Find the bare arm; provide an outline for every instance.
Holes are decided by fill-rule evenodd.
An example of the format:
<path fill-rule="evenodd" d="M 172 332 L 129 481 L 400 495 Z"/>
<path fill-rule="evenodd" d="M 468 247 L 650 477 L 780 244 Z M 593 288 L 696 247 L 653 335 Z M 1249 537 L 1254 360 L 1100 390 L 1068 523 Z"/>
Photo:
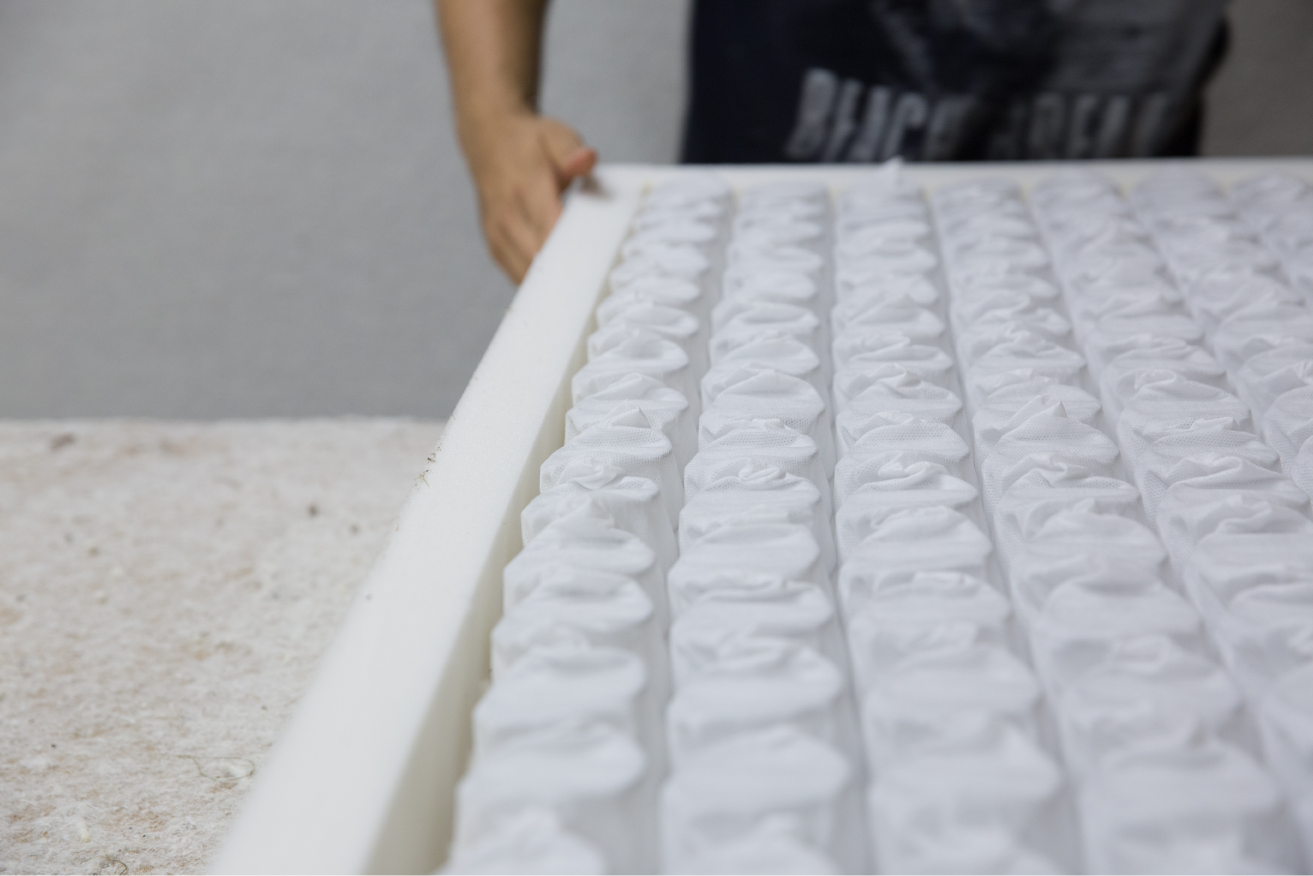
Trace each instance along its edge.
<path fill-rule="evenodd" d="M 478 192 L 483 231 L 492 256 L 515 282 L 520 282 L 561 212 L 561 194 L 574 178 L 589 173 L 597 160 L 596 151 L 584 145 L 577 133 L 559 121 L 536 114 L 541 39 L 547 0 L 435 0 L 450 76 L 459 139 Z"/>

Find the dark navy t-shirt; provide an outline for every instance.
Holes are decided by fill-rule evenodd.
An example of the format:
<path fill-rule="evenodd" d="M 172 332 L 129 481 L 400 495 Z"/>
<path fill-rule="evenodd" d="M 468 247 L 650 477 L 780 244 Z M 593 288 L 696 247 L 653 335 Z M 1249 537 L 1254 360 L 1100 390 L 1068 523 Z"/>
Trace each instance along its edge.
<path fill-rule="evenodd" d="M 1224 0 L 696 0 L 692 23 L 690 97 L 682 160 L 693 163 L 858 162 L 887 160 L 1064 159 L 1194 154 L 1198 145 L 1202 86 L 1225 51 Z"/>

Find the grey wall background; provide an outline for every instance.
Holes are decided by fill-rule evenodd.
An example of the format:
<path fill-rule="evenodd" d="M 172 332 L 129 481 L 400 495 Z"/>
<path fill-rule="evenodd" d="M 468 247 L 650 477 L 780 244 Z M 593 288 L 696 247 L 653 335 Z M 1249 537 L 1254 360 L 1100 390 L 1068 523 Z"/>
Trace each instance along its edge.
<path fill-rule="evenodd" d="M 428 0 L 5 0 L 0 5 L 0 417 L 88 416 L 241 417 L 340 414 L 446 416 L 460 395 L 513 292 L 486 256 L 478 235 L 473 197 L 449 122 L 449 98 Z M 550 21 L 543 95 L 544 110 L 570 120 L 612 161 L 672 161 L 676 156 L 683 99 L 683 56 L 688 0 L 556 0 Z M 1313 154 L 1313 4 L 1305 0 L 1239 0 L 1233 5 L 1234 53 L 1212 93 L 1206 149 L 1211 154 Z"/>

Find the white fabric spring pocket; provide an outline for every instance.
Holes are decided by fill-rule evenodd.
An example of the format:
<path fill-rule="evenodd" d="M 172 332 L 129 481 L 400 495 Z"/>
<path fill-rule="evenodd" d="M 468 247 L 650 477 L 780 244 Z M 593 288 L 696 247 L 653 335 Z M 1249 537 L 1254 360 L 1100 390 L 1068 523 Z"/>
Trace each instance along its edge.
<path fill-rule="evenodd" d="M 992 509 L 1007 490 L 1008 484 L 1017 473 L 1017 466 L 1029 457 L 1040 456 L 1047 460 L 1054 459 L 1083 467 L 1095 475 L 1109 477 L 1117 475 L 1114 465 L 1120 455 L 1117 446 L 1098 429 L 1075 420 L 1041 411 L 1031 416 L 1000 437 L 990 454 L 981 465 L 982 488 L 987 507 Z"/>
<path fill-rule="evenodd" d="M 671 600 L 678 608 L 679 641 L 687 643 L 702 642 L 713 649 L 717 642 L 748 642 L 781 640 L 809 648 L 839 665 L 845 658 L 831 599 L 816 585 L 787 579 L 767 573 L 747 573 L 734 570 L 723 570 L 707 574 L 699 573 L 682 576 L 672 583 Z"/>
<path fill-rule="evenodd" d="M 1286 392 L 1276 399 L 1268 410 L 1264 422 L 1264 435 L 1286 464 L 1287 470 L 1291 471 L 1301 451 L 1313 436 L 1313 388 L 1300 388 Z"/>
<path fill-rule="evenodd" d="M 1042 307 L 1020 313 L 994 312 L 984 314 L 970 324 L 962 327 L 958 333 L 958 348 L 965 355 L 975 358 L 975 351 L 994 345 L 996 339 L 1018 330 L 1023 330 L 1058 343 L 1065 343 L 1071 333 L 1072 325 L 1050 308 Z"/>
<path fill-rule="evenodd" d="M 586 342 L 589 360 L 634 337 L 652 335 L 678 344 L 688 357 L 694 373 L 700 373 L 707 368 L 705 343 L 700 322 L 696 317 L 681 309 L 652 303 L 635 302 L 632 306 L 618 314 L 609 322 L 591 334 Z"/>
<path fill-rule="evenodd" d="M 1127 422 L 1176 419 L 1229 417 L 1246 429 L 1252 426 L 1249 409 L 1240 399 L 1223 389 L 1188 379 L 1173 371 L 1154 369 L 1132 372 L 1125 384 L 1118 386 L 1118 393 L 1123 403 L 1123 411 L 1119 421 L 1119 427 L 1125 427 Z"/>
<path fill-rule="evenodd" d="M 1206 654 L 1206 646 L 1198 616 L 1185 599 L 1161 583 L 1135 588 L 1099 589 L 1079 583 L 1067 582 L 1053 590 L 1039 615 L 1030 622 L 1029 629 L 1033 658 L 1038 671 L 1051 689 L 1066 689 L 1095 667 L 1105 662 L 1118 642 L 1153 636 L 1169 637 L 1187 651 Z"/>
<path fill-rule="evenodd" d="M 939 260 L 935 254 L 925 247 L 915 242 L 893 242 L 877 251 L 868 252 L 860 255 L 854 254 L 845 257 L 835 266 L 843 284 L 853 286 L 866 284 L 886 279 L 894 279 L 927 274 L 939 265 Z"/>
<path fill-rule="evenodd" d="M 858 444 L 865 435 L 877 429 L 888 427 L 902 427 L 906 429 L 918 429 L 925 425 L 947 425 L 956 432 L 957 418 L 947 422 L 940 420 L 928 419 L 913 413 L 896 410 L 886 410 L 870 413 L 864 413 L 849 406 L 835 421 L 835 431 L 837 450 L 840 456 L 846 456 L 853 447 Z"/>
<path fill-rule="evenodd" d="M 608 872 L 652 872 L 656 867 L 650 805 L 643 795 L 647 758 L 632 737 L 605 724 L 583 724 L 566 727 L 551 727 L 501 747 L 488 756 L 476 758 L 457 788 L 457 844 L 463 844 L 464 838 L 486 835 L 506 818 L 528 808 L 548 807 L 560 818 L 566 830 L 583 838 L 602 853 Z"/>
<path fill-rule="evenodd" d="M 659 488 L 648 478 L 626 476 L 621 469 L 584 457 L 568 464 L 557 485 L 533 498 L 521 514 L 522 542 L 528 545 L 547 527 L 556 520 L 586 505 L 599 509 L 620 529 L 632 533 L 653 549 L 662 568 L 668 570 L 679 552 Z"/>
<path fill-rule="evenodd" d="M 1313 386 L 1313 345 L 1300 344 L 1275 349 L 1246 361 L 1236 376 L 1236 384 L 1238 392 L 1260 418 L 1278 398 L 1288 392 Z"/>
<path fill-rule="evenodd" d="M 1018 407 L 1009 404 L 992 401 L 979 408 L 972 421 L 977 457 L 986 459 L 1004 437 L 1028 424 L 1032 418 L 1039 416 L 1081 423 L 1096 429 L 1100 407 L 1097 400 L 1075 387 L 1066 387 L 1068 391 L 1051 394 L 1045 391 L 1035 395 Z M 1054 432 L 1054 442 L 1060 441 L 1068 434 L 1065 428 Z"/>
<path fill-rule="evenodd" d="M 701 382 L 701 396 L 704 407 L 708 406 L 733 378 L 740 368 L 764 370 L 771 369 L 808 382 L 823 400 L 829 397 L 827 373 L 815 351 L 795 337 L 780 333 L 765 333 L 736 348 L 726 351 L 717 365 L 708 370 Z"/>
<path fill-rule="evenodd" d="M 1153 319 L 1181 312 L 1178 300 L 1169 288 L 1151 286 L 1131 289 L 1118 289 L 1105 295 L 1089 294 L 1076 299 L 1071 308 L 1074 321 L 1085 330 L 1092 330 L 1106 320 L 1114 320 L 1118 323 L 1143 318 Z"/>
<path fill-rule="evenodd" d="M 1228 385 L 1226 373 L 1211 355 L 1199 347 L 1189 347 L 1195 352 L 1177 359 L 1139 359 L 1130 354 L 1114 359 L 1105 366 L 1100 377 L 1100 390 L 1107 407 L 1109 422 L 1116 423 L 1127 401 L 1143 386 L 1171 374 L 1188 381 L 1225 390 Z"/>
<path fill-rule="evenodd" d="M 748 571 L 773 572 L 794 580 L 810 581 L 824 588 L 828 582 L 828 571 L 821 561 L 819 547 L 809 526 L 772 520 L 768 522 L 749 521 L 708 530 L 695 544 L 690 544 L 672 569 L 672 577 L 680 569 L 689 567 L 738 568 Z"/>
<path fill-rule="evenodd" d="M 593 358 L 574 375 L 571 384 L 573 402 L 577 404 L 583 399 L 608 387 L 631 374 L 639 374 L 651 377 L 680 392 L 693 405 L 698 397 L 693 394 L 696 387 L 687 354 L 675 343 L 651 336 L 627 340 Z"/>
<path fill-rule="evenodd" d="M 831 348 L 836 372 L 844 371 L 857 372 L 889 364 L 900 365 L 926 378 L 945 385 L 954 366 L 951 358 L 939 347 L 917 343 L 907 336 L 896 333 L 865 335 L 847 338 L 844 343 Z M 840 397 L 836 373 L 836 400 Z"/>
<path fill-rule="evenodd" d="M 769 251 L 776 248 L 794 247 L 817 253 L 822 252 L 827 230 L 818 222 L 792 218 L 756 216 L 742 214 L 734 220 L 731 241 L 740 251 Z"/>
<path fill-rule="evenodd" d="M 1268 277 L 1254 276 L 1237 281 L 1230 277 L 1193 284 L 1190 290 L 1190 307 L 1210 333 L 1232 317 L 1247 321 L 1257 318 L 1283 318 L 1302 315 L 1305 311 L 1300 297 L 1282 283 Z"/>
<path fill-rule="evenodd" d="M 510 667 L 527 654 L 546 648 L 618 648 L 636 653 L 651 669 L 660 670 L 665 666 L 664 631 L 656 627 L 653 601 L 631 577 L 609 572 L 556 565 L 542 571 L 535 587 L 502 617 L 492 632 L 492 667 L 494 680 L 499 679 Z M 656 681 L 665 676 L 664 671 L 655 671 Z"/>
<path fill-rule="evenodd" d="M 797 828 L 784 819 L 764 821 L 746 835 L 706 849 L 684 862 L 684 869 L 666 871 L 674 873 L 705 874 L 778 873 L 808 874 L 841 872 L 839 865 L 798 835 Z"/>
<path fill-rule="evenodd" d="M 922 346 L 922 350 L 933 351 L 936 355 L 916 360 L 899 362 L 868 359 L 866 355 L 859 355 L 845 368 L 837 372 L 834 379 L 834 398 L 836 410 L 841 412 L 852 406 L 855 400 L 876 386 L 881 384 L 885 387 L 875 391 L 870 402 L 870 409 L 879 410 L 880 398 L 913 400 L 925 399 L 926 418 L 947 422 L 952 416 L 929 416 L 929 412 L 950 408 L 955 415 L 960 409 L 960 402 L 949 386 L 953 377 L 953 362 L 943 351 Z"/>
<path fill-rule="evenodd" d="M 938 286 L 925 276 L 917 275 L 863 282 L 850 282 L 840 275 L 837 285 L 837 302 L 832 312 L 832 319 L 836 320 L 835 325 L 846 322 L 847 318 L 863 311 L 869 306 L 892 300 L 909 302 L 918 306 L 934 308 L 939 303 L 941 296 Z"/>
<path fill-rule="evenodd" d="M 652 736 L 652 722 L 659 720 L 659 706 L 644 695 L 649 685 L 648 670 L 640 656 L 618 648 L 567 647 L 533 649 L 503 671 L 474 708 L 472 719 L 476 759 L 552 726 L 570 726 L 585 723 L 605 724 L 634 737 Z"/>
<path fill-rule="evenodd" d="M 652 600 L 657 611 L 658 623 L 664 623 L 666 602 L 660 567 L 653 550 L 635 536 L 617 528 L 593 507 L 585 506 L 559 518 L 539 533 L 538 537 L 509 562 L 503 571 L 504 605 L 508 611 L 563 566 L 625 575 L 636 580 Z"/>
<path fill-rule="evenodd" d="M 983 320 L 1008 320 L 1043 311 L 1056 315 L 1055 311 L 1045 305 L 1046 299 L 1034 297 L 1022 289 L 983 287 L 955 297 L 951 314 L 954 327 L 959 333 L 968 329 Z"/>
<path fill-rule="evenodd" d="M 990 541 L 970 519 L 961 513 L 945 507 L 903 509 L 894 512 L 873 525 L 862 541 L 851 547 L 840 570 L 840 578 L 862 577 L 864 570 L 875 568 L 885 572 L 955 570 L 983 576 L 992 548 Z"/>
<path fill-rule="evenodd" d="M 726 252 L 726 269 L 724 283 L 730 287 L 750 276 L 767 271 L 780 270 L 801 273 L 819 279 L 825 267 L 825 258 L 814 248 L 788 244 L 774 244 L 765 240 L 731 239 Z"/>
<path fill-rule="evenodd" d="M 720 237 L 721 229 L 711 223 L 698 221 L 694 218 L 670 216 L 667 220 L 658 224 L 650 224 L 641 229 L 636 229 L 621 245 L 621 258 L 629 258 L 655 247 L 678 246 L 693 246 L 706 254 Z"/>
<path fill-rule="evenodd" d="M 966 384 L 966 389 L 977 410 L 993 409 L 1017 411 L 1035 396 L 1047 395 L 1062 401 L 1071 416 L 1086 422 L 1093 417 L 1085 413 L 1092 404 L 1097 406 L 1098 400 L 1078 387 L 1064 383 L 1052 374 L 1042 373 L 1026 366 L 1009 370 L 975 373 Z"/>
<path fill-rule="evenodd" d="M 1224 495 L 1239 493 L 1274 504 L 1300 510 L 1307 507 L 1308 495 L 1281 473 L 1236 456 L 1221 454 L 1198 454 L 1178 461 L 1169 471 L 1154 473 L 1145 483 L 1156 495 L 1152 502 L 1156 515 L 1164 497 L 1171 495 L 1172 503 L 1178 507 L 1207 504 Z"/>
<path fill-rule="evenodd" d="M 628 475 L 647 478 L 658 485 L 673 528 L 684 499 L 678 465 L 670 440 L 660 431 L 651 427 L 648 417 L 642 410 L 630 409 L 611 416 L 583 431 L 548 457 L 540 469 L 540 491 L 546 492 L 561 482 L 567 467 L 577 460 L 592 460 L 617 467 Z"/>
<path fill-rule="evenodd" d="M 684 676 L 666 710 L 666 738 L 675 772 L 699 754 L 746 734 L 776 726 L 788 726 L 831 743 L 844 743 L 838 724 L 838 704 L 844 688 L 844 678 L 835 664 L 810 648 L 791 645 L 768 658 L 762 652 L 722 650 L 719 661 L 703 665 L 697 673 Z M 680 620 L 672 630 L 672 654 L 677 652 L 685 634 Z"/>
<path fill-rule="evenodd" d="M 1088 551 L 1068 551 L 1065 555 L 1043 550 L 1034 553 L 1023 550 L 1008 558 L 1008 574 L 1009 586 L 1014 608 L 1028 628 L 1042 612 L 1056 589 L 1067 585 L 1112 595 L 1151 590 L 1162 584 L 1161 555 L 1138 551 L 1124 554 L 1116 550 L 1097 555 Z"/>
<path fill-rule="evenodd" d="M 1285 786 L 1299 827 L 1307 838 L 1313 830 L 1313 803 L 1308 792 L 1313 785 L 1313 752 L 1310 743 L 1313 738 L 1313 666 L 1307 666 L 1283 676 L 1262 700 L 1258 715 L 1258 722 L 1263 741 L 1265 757 L 1273 772 Z"/>
<path fill-rule="evenodd" d="M 836 464 L 834 480 L 835 502 L 840 505 L 863 484 L 880 479 L 880 471 L 888 462 L 898 462 L 907 465 L 917 462 L 927 462 L 939 464 L 956 477 L 965 474 L 964 462 L 970 451 L 958 433 L 945 424 L 914 419 L 872 428 L 848 448 L 846 455 Z"/>
<path fill-rule="evenodd" d="M 1082 790 L 1081 800 L 1086 853 L 1090 872 L 1296 872 L 1299 868 L 1300 854 L 1287 826 L 1281 796 L 1263 769 L 1238 748 L 1215 740 L 1136 754 L 1088 778 Z"/>
<path fill-rule="evenodd" d="M 944 336 L 945 326 L 942 320 L 929 309 L 908 300 L 873 303 L 861 311 L 853 313 L 841 324 L 832 316 L 835 344 L 851 345 L 855 336 L 896 332 L 921 343 L 936 342 Z"/>
<path fill-rule="evenodd" d="M 853 379 L 846 383 L 845 390 L 851 391 L 865 384 L 856 395 L 850 397 L 836 420 L 836 428 L 845 415 L 859 419 L 886 412 L 900 412 L 914 415 L 922 419 L 940 422 L 953 426 L 959 422 L 962 409 L 961 399 L 953 392 L 898 365 L 890 368 L 861 373 L 863 377 Z"/>
<path fill-rule="evenodd" d="M 663 199 L 644 203 L 635 215 L 631 225 L 632 231 L 635 235 L 672 224 L 695 222 L 713 226 L 719 235 L 724 233 L 724 222 L 725 204 L 714 200 L 677 200 Z"/>
<path fill-rule="evenodd" d="M 1043 506 L 1032 506 L 1030 515 L 1019 514 L 1006 520 L 997 521 L 1001 530 L 1006 525 L 1006 537 L 1018 544 L 1017 549 L 1008 555 L 1009 568 L 1023 555 L 1034 568 L 1047 561 L 1060 568 L 1070 557 L 1081 553 L 1092 563 L 1101 557 L 1116 557 L 1119 562 L 1130 563 L 1139 568 L 1157 569 L 1166 557 L 1164 549 L 1153 531 L 1131 518 L 1102 512 L 1094 500 L 1084 499 L 1069 507 L 1047 508 Z"/>
<path fill-rule="evenodd" d="M 925 338 L 938 338 L 945 331 L 941 322 L 938 332 L 934 331 L 934 324 L 923 315 L 928 314 L 935 318 L 936 298 L 929 303 L 924 302 L 925 295 L 916 296 L 912 290 L 902 289 L 896 284 L 892 289 L 878 288 L 864 290 L 864 294 L 853 294 L 840 300 L 830 312 L 830 334 L 839 335 L 847 328 L 855 326 L 865 326 L 867 331 L 879 331 L 871 324 L 909 322 L 909 317 L 913 318 L 910 324 L 923 323 L 919 333 Z M 911 336 L 915 331 L 900 330 Z"/>
<path fill-rule="evenodd" d="M 646 195 L 642 208 L 644 212 L 660 207 L 715 207 L 721 210 L 728 206 L 733 194 L 729 185 L 721 177 L 709 172 L 697 172 L 670 178 L 656 184 Z"/>
<path fill-rule="evenodd" d="M 966 715 L 984 713 L 1001 717 L 1030 734 L 1035 732 L 1040 689 L 1032 673 L 1020 660 L 1003 647 L 986 642 L 928 650 L 910 654 L 884 672 L 857 671 L 871 680 L 862 695 L 865 724 L 869 733 L 872 723 L 870 717 L 888 716 L 901 715 L 905 720 L 952 714 Z M 888 741 L 873 740 L 872 750 L 892 749 Z"/>
<path fill-rule="evenodd" d="M 1006 599 L 982 578 L 957 571 L 923 571 L 883 572 L 878 567 L 870 569 L 847 569 L 840 590 L 845 616 L 855 618 L 866 614 L 911 627 L 932 626 L 937 623 L 963 621 L 985 628 L 1001 628 L 1011 612 Z"/>
<path fill-rule="evenodd" d="M 848 495 L 836 515 L 836 526 L 843 526 L 848 522 L 901 508 L 940 505 L 956 508 L 972 504 L 978 496 L 976 488 L 965 480 L 950 475 L 942 465 L 925 461 L 905 466 L 898 463 L 891 463 L 879 469 L 874 479 L 867 482 Z"/>
<path fill-rule="evenodd" d="M 1216 532 L 1232 533 L 1303 534 L 1313 539 L 1313 521 L 1304 513 L 1281 504 L 1275 504 L 1257 495 L 1242 490 L 1232 493 L 1219 492 L 1214 500 L 1204 503 L 1195 502 L 1197 495 L 1168 493 L 1160 505 L 1157 518 L 1158 526 L 1164 542 L 1176 565 L 1182 567 L 1195 546 L 1204 538 Z M 1189 498 L 1188 504 L 1182 504 L 1180 498 Z"/>
<path fill-rule="evenodd" d="M 898 761 L 880 773 L 870 789 L 867 804 L 878 871 L 902 873 L 1044 873 L 1065 871 L 1068 867 L 1055 860 L 1059 818 L 1056 805 L 1063 785 L 1061 771 L 1035 743 L 1015 729 L 1002 724 L 977 722 L 982 728 L 973 734 L 959 733 L 960 742 L 949 748 Z"/>
<path fill-rule="evenodd" d="M 843 213 L 836 223 L 837 232 L 836 256 L 841 258 L 854 257 L 884 251 L 888 248 L 911 243 L 926 243 L 932 230 L 923 215 L 914 215 L 909 212 L 909 216 L 881 217 L 876 215 L 848 212 Z"/>
<path fill-rule="evenodd" d="M 597 847 L 565 829 L 556 814 L 548 807 L 523 807 L 485 824 L 477 835 L 461 837 L 453 846 L 451 856 L 441 872 L 449 874 L 501 874 L 520 873 L 600 875 L 608 872 L 606 863 Z"/>
<path fill-rule="evenodd" d="M 843 825 L 839 803 L 852 780 L 852 765 L 834 747 L 785 725 L 745 735 L 700 753 L 669 777 L 661 796 L 664 853 L 663 869 L 672 872 L 693 872 L 691 864 L 718 847 L 750 835 L 766 823 L 782 821 L 795 825 L 801 839 L 846 869 L 861 870 L 860 836 L 850 835 L 855 825 Z"/>
<path fill-rule="evenodd" d="M 1076 512 L 1085 515 L 1093 515 L 1089 521 L 1096 525 L 1105 526 L 1105 534 L 1116 532 L 1116 524 L 1102 520 L 1102 516 L 1123 517 L 1135 521 L 1138 527 L 1139 506 L 1124 494 L 1116 494 L 1106 497 L 1090 493 L 1072 495 L 1051 495 L 1040 498 L 1010 494 L 1004 497 L 995 508 L 994 519 L 995 534 L 1000 549 L 1005 556 L 1023 552 L 1027 544 L 1037 539 L 1048 537 L 1066 537 L 1066 526 L 1050 531 L 1050 523 L 1060 515 Z M 1133 540 L 1139 542 L 1144 533 L 1137 529 L 1132 529 Z M 1080 539 L 1082 544 L 1088 546 L 1086 540 Z"/>
<path fill-rule="evenodd" d="M 830 509 L 827 493 L 828 477 L 820 462 L 819 451 L 815 442 L 776 419 L 752 421 L 725 433 L 701 448 L 685 469 L 684 476 L 685 495 L 691 500 L 703 487 L 721 478 L 734 475 L 746 465 L 753 464 L 771 465 L 809 480 L 822 491 L 822 513 L 828 516 Z"/>
<path fill-rule="evenodd" d="M 925 663 L 947 658 L 960 652 L 978 653 L 982 648 L 1004 647 L 1004 628 L 998 624 L 982 624 L 969 620 L 944 620 L 913 626 L 901 625 L 891 618 L 882 618 L 868 611 L 849 618 L 847 628 L 851 657 L 859 691 L 878 688 L 884 681 L 908 667 L 924 667 Z M 936 706 L 932 711 L 943 711 Z M 972 708 L 964 703 L 962 708 Z M 897 702 L 892 707 L 897 710 Z"/>
<path fill-rule="evenodd" d="M 813 277 L 805 273 L 781 270 L 769 270 L 734 277 L 735 282 L 723 289 L 723 298 L 755 302 L 771 302 L 800 306 L 816 312 L 821 308 L 821 298 L 818 285 Z"/>
<path fill-rule="evenodd" d="M 919 485 L 922 489 L 889 490 L 890 481 L 877 481 L 868 483 L 857 490 L 845 500 L 836 513 L 835 531 L 839 557 L 845 558 L 872 532 L 892 515 L 922 508 L 927 515 L 937 513 L 934 509 L 960 508 L 974 500 L 976 492 L 970 484 L 945 474 L 928 478 Z"/>
<path fill-rule="evenodd" d="M 660 429 L 671 442 L 678 461 L 683 466 L 696 450 L 696 417 L 688 413 L 690 405 L 682 393 L 651 377 L 635 373 L 621 377 L 604 388 L 578 401 L 566 414 L 565 442 L 569 443 L 587 428 L 598 424 L 617 414 L 636 408 L 642 411 L 653 428 Z"/>
<path fill-rule="evenodd" d="M 647 278 L 660 277 L 674 277 L 697 283 L 705 292 L 710 276 L 711 262 L 708 256 L 693 246 L 654 245 L 646 247 L 642 252 L 632 254 L 610 272 L 609 281 L 612 290 L 619 291 Z"/>
<path fill-rule="evenodd" d="M 1246 320 L 1232 319 L 1220 326 L 1212 338 L 1213 348 L 1220 361 L 1232 372 L 1237 371 L 1248 360 L 1265 352 L 1284 345 L 1313 343 L 1313 312 L 1302 319 L 1274 320 Z"/>
<path fill-rule="evenodd" d="M 1062 382 L 1078 383 L 1085 366 L 1085 359 L 1076 351 L 1028 331 L 1022 330 L 1010 334 L 994 347 L 983 353 L 974 361 L 969 363 L 967 370 L 967 382 L 975 382 L 990 374 L 1024 368 L 1028 368 L 1042 374 L 1049 375 Z"/>
<path fill-rule="evenodd" d="M 1098 475 L 1085 466 L 1077 464 L 1059 455 L 1039 453 L 1025 456 L 1003 472 L 997 484 L 1001 494 L 996 501 L 995 513 L 1000 513 L 1013 504 L 1026 504 L 1038 502 L 1062 502 L 1073 503 L 1082 499 L 1095 499 L 1104 504 L 1121 508 L 1120 513 L 1128 515 L 1140 496 L 1135 487 L 1119 478 Z"/>
<path fill-rule="evenodd" d="M 1156 442 L 1136 467 L 1148 519 L 1157 521 L 1162 500 L 1169 490 L 1182 481 L 1195 478 L 1199 472 L 1220 468 L 1234 468 L 1239 464 L 1243 466 L 1244 478 L 1253 478 L 1248 484 L 1241 480 L 1233 485 L 1245 491 L 1267 492 L 1273 474 L 1278 474 L 1277 457 L 1273 450 L 1255 439 L 1236 439 L 1237 446 L 1213 451 L 1194 447 L 1192 437 L 1187 433 L 1180 444 L 1164 438 Z M 1286 492 L 1278 487 L 1278 492 L 1270 497 L 1272 501 L 1283 504 L 1281 493 Z M 1249 433 L 1231 433 L 1240 437 Z"/>
<path fill-rule="evenodd" d="M 710 308 L 707 295 L 702 286 L 692 281 L 673 277 L 646 277 L 631 281 L 602 300 L 596 310 L 596 318 L 599 326 L 605 326 L 633 306 L 647 303 L 681 309 L 698 318 L 700 323 L 706 326 Z"/>
<path fill-rule="evenodd" d="M 1307 532 L 1295 534 L 1218 533 L 1203 539 L 1182 576 L 1189 591 L 1207 622 L 1224 658 L 1246 692 L 1258 698 L 1280 677 L 1310 663 L 1313 654 L 1313 564 L 1308 557 L 1310 541 Z M 1243 560 L 1249 560 L 1250 568 L 1238 567 Z"/>
<path fill-rule="evenodd" d="M 751 306 L 725 319 L 715 330 L 710 343 L 710 360 L 713 365 L 719 363 L 727 353 L 761 338 L 783 335 L 791 336 L 814 349 L 820 349 L 820 320 L 810 311 L 794 305 L 765 302 L 750 302 Z M 728 301 L 718 307 L 728 304 L 737 306 L 740 302 Z"/>
<path fill-rule="evenodd" d="M 805 381 L 773 370 L 741 369 L 735 376 L 726 376 L 723 387 L 699 419 L 699 446 L 706 446 L 741 422 L 769 418 L 778 419 L 789 427 L 811 438 L 818 446 L 822 465 L 828 470 L 833 464 L 834 454 L 833 439 L 825 402 L 813 387 Z"/>
<path fill-rule="evenodd" d="M 1224 414 L 1219 416 L 1188 416 L 1179 418 L 1160 418 L 1141 410 L 1131 410 L 1119 422 L 1118 435 L 1133 467 L 1141 478 L 1145 472 L 1167 470 L 1179 460 L 1200 453 L 1225 454 L 1247 459 L 1261 466 L 1275 469 L 1280 461 L 1278 455 L 1235 419 Z"/>
<path fill-rule="evenodd" d="M 680 515 L 680 536 L 694 538 L 715 527 L 717 520 L 754 508 L 784 509 L 792 521 L 810 526 L 821 548 L 822 558 L 830 569 L 834 564 L 833 547 L 828 518 L 823 515 L 820 490 L 810 481 L 769 463 L 749 463 L 703 486 L 685 505 Z"/>
<path fill-rule="evenodd" d="M 1240 697 L 1233 682 L 1211 659 L 1186 650 L 1167 636 L 1149 636 L 1117 641 L 1106 651 L 1103 661 L 1091 667 L 1058 697 L 1055 710 L 1068 761 L 1077 777 L 1099 771 L 1123 755 L 1163 746 L 1202 733 L 1228 740 L 1241 739 L 1244 732 Z"/>

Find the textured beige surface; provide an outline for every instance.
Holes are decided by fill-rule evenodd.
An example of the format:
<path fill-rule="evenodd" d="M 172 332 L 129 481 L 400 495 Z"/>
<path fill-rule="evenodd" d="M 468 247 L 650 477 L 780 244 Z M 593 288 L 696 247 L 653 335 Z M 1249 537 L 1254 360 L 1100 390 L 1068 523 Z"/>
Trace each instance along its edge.
<path fill-rule="evenodd" d="M 324 420 L 190 424 L 147 422 L 0 423 L 0 872 L 144 872 L 201 870 L 291 710 L 440 434 L 441 423 L 393 420 Z"/>

